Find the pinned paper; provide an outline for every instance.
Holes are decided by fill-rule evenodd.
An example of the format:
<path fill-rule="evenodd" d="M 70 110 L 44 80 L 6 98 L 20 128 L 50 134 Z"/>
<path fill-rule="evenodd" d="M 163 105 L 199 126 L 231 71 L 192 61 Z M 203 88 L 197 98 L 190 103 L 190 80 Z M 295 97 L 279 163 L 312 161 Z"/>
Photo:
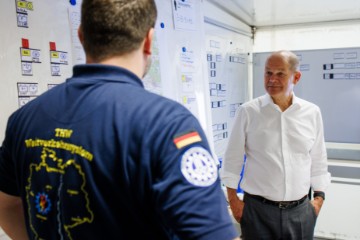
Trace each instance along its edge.
<path fill-rule="evenodd" d="M 17 83 L 18 89 L 18 95 L 19 107 L 21 107 L 24 105 L 37 97 L 39 93 L 38 92 L 38 83 Z"/>
<path fill-rule="evenodd" d="M 56 43 L 54 42 L 49 42 L 50 50 L 50 57 L 51 71 L 51 75 L 54 76 L 61 76 L 61 70 L 60 66 L 61 64 L 66 65 L 68 64 L 68 54 L 67 52 L 59 51 L 56 50 Z"/>
<path fill-rule="evenodd" d="M 172 7 L 173 11 L 173 15 L 174 25 L 176 29 L 187 30 L 195 31 L 197 29 L 196 22 L 196 8 L 195 4 L 197 4 L 197 0 L 193 1 L 194 0 L 173 0 Z"/>
<path fill-rule="evenodd" d="M 33 3 L 28 1 L 22 0 L 16 0 L 16 6 L 17 22 L 17 26 L 20 27 L 28 28 L 28 11 L 33 11 L 34 9 Z"/>
<path fill-rule="evenodd" d="M 41 63 L 40 58 L 40 50 L 38 49 L 31 49 L 30 47 L 29 40 L 25 38 L 21 38 L 21 45 L 20 49 L 21 65 L 22 75 L 25 76 L 32 76 L 33 74 L 32 63 Z"/>

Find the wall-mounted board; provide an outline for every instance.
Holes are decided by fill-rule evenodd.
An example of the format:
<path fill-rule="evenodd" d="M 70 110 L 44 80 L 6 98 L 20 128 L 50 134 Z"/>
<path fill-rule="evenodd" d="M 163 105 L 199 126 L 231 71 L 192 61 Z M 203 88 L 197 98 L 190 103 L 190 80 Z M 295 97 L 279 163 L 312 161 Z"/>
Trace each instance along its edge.
<path fill-rule="evenodd" d="M 51 0 L 47 1 L 31 0 L 2 0 L 0 4 L 0 30 L 1 34 L 0 43 L 0 107 L 1 111 L 0 120 L 0 144 L 3 140 L 7 120 L 11 113 L 57 84 L 64 82 L 72 73 L 72 65 L 85 63 L 85 56 L 77 35 L 77 29 L 80 23 L 81 14 L 80 12 L 81 0 L 73 1 L 63 1 Z M 208 82 L 206 72 L 206 63 L 204 41 L 203 1 L 193 0 L 186 1 L 176 0 L 156 0 L 158 12 L 158 17 L 155 28 L 155 37 L 153 43 L 153 57 L 152 66 L 148 74 L 144 79 L 145 88 L 149 90 L 179 102 L 185 106 L 198 118 L 206 133 L 211 133 L 211 127 L 210 102 L 208 93 Z"/>
<path fill-rule="evenodd" d="M 302 76 L 300 81 L 294 88 L 295 95 L 308 101 L 315 103 L 320 107 L 323 118 L 326 142 L 333 143 L 360 144 L 360 48 L 340 48 L 338 49 L 327 49 L 315 50 L 293 51 L 299 57 Z M 254 53 L 253 58 L 253 98 L 257 97 L 265 93 L 263 81 L 265 62 L 270 53 Z M 347 157 L 349 159 L 360 160 L 360 151 L 355 151 Z"/>
<path fill-rule="evenodd" d="M 208 71 L 209 87 L 209 91 L 211 104 L 212 128 L 215 151 L 221 163 L 221 161 L 225 152 L 229 137 L 231 132 L 236 110 L 243 103 L 249 99 L 248 93 L 249 65 L 249 56 L 251 49 L 251 40 L 249 36 L 242 35 L 240 31 L 230 30 L 225 27 L 213 24 L 209 21 L 205 26 L 206 40 L 206 55 Z"/>
<path fill-rule="evenodd" d="M 297 96 L 314 103 L 320 107 L 323 116 L 326 142 L 353 143 L 360 144 L 360 48 L 346 48 L 344 49 L 333 49 L 301 51 L 294 51 L 298 56 L 300 60 L 300 68 L 302 75 L 300 82 L 295 86 L 294 91 Z M 253 97 L 257 97 L 265 93 L 263 82 L 264 68 L 266 59 L 270 53 L 254 53 L 254 82 L 254 90 Z"/>

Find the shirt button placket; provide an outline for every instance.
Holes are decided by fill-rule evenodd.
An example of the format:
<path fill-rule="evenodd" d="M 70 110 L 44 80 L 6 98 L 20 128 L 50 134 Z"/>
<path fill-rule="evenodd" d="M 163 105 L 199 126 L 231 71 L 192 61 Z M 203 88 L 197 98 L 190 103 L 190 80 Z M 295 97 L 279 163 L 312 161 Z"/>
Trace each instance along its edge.
<path fill-rule="evenodd" d="M 281 132 L 282 148 L 282 152 L 284 171 L 284 178 L 285 186 L 283 198 L 286 199 L 287 197 L 289 187 L 287 186 L 289 185 L 288 180 L 289 179 L 288 176 L 290 171 L 289 166 L 289 149 L 288 145 L 289 143 L 287 137 L 287 129 L 286 118 L 286 114 L 287 113 L 283 112 L 281 114 Z"/>

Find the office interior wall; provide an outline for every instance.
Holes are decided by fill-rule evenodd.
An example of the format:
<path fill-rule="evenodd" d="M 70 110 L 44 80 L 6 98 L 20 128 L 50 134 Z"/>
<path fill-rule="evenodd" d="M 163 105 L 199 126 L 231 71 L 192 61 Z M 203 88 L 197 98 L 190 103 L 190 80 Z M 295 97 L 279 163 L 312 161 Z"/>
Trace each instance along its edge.
<path fill-rule="evenodd" d="M 360 48 L 333 48 L 329 49 L 303 50 L 296 50 L 292 51 L 299 57 L 299 67 L 302 74 L 300 80 L 294 89 L 295 95 L 319 106 L 321 110 L 324 124 L 325 137 L 325 141 L 330 143 L 350 143 L 360 145 L 360 105 L 355 103 L 360 103 Z M 266 60 L 271 53 L 268 52 L 264 53 L 254 53 L 253 58 L 254 80 L 254 98 L 264 94 L 265 90 L 263 82 L 264 71 Z M 329 157 L 340 157 L 347 159 L 360 160 L 360 152 L 344 152 L 344 156 L 331 152 L 327 153 Z M 351 118 L 347 118 L 343 116 L 351 116 Z"/>
<path fill-rule="evenodd" d="M 283 49 L 296 50 L 329 49 L 327 48 L 339 48 L 360 47 L 360 20 L 355 21 L 346 21 L 332 22 L 297 25 L 285 25 L 279 26 L 258 28 L 255 34 L 253 50 L 255 52 L 269 52 Z"/>
<path fill-rule="evenodd" d="M 179 11 L 183 2 L 179 0 L 174 1 L 162 0 L 157 0 L 158 14 L 158 18 L 155 29 L 157 39 L 154 45 L 158 45 L 160 62 L 159 65 L 161 80 L 161 92 L 157 92 L 164 96 L 179 102 L 189 109 L 199 120 L 209 140 L 210 146 L 213 149 L 211 124 L 212 125 L 210 106 L 208 79 L 206 68 L 206 58 L 204 40 L 205 36 L 204 27 L 204 1 L 191 1 L 185 2 L 185 5 L 190 4 L 191 9 L 185 12 L 181 12 L 175 13 L 175 5 Z M 152 68 L 157 67 L 153 64 Z"/>
<path fill-rule="evenodd" d="M 27 27 L 17 27 L 17 21 L 18 17 L 15 0 L 2 0 L 0 3 L 0 66 L 0 107 L 1 111 L 0 118 L 0 142 L 2 142 L 7 120 L 11 113 L 20 107 L 24 102 L 37 96 L 46 91 L 51 85 L 63 82 L 65 78 L 71 75 L 72 68 L 71 47 L 71 33 L 68 18 L 67 6 L 69 5 L 68 1 L 58 1 L 52 0 L 44 4 L 40 4 L 40 1 L 33 0 L 32 10 L 27 10 Z M 40 63 L 32 62 L 32 73 L 22 74 L 22 64 L 26 62 L 21 61 L 20 52 L 23 38 L 28 40 L 29 48 L 31 49 L 40 50 Z M 49 42 L 54 42 L 57 50 L 68 53 L 67 64 L 58 65 L 60 70 L 59 75 L 55 76 L 51 75 L 50 52 Z M 24 83 L 23 87 L 32 87 L 32 91 L 28 90 L 19 92 L 20 83 Z"/>
<path fill-rule="evenodd" d="M 360 208 L 357 206 L 360 201 L 360 161 L 350 161 L 334 157 L 335 158 L 329 159 L 329 171 L 332 172 L 332 179 L 331 184 L 326 193 L 327 197 L 317 221 L 315 232 L 315 236 L 331 239 L 360 239 L 360 232 L 358 216 L 360 216 Z M 360 20 L 356 21 L 344 21 L 321 23 L 276 26 L 272 27 L 266 27 L 257 29 L 255 36 L 253 49 L 254 53 L 263 52 L 270 52 L 283 49 L 294 50 L 330 49 L 335 48 L 360 48 Z M 332 154 L 338 152 L 342 153 L 345 150 L 354 152 L 359 155 L 360 148 L 359 144 L 327 143 L 328 153 L 330 149 Z M 342 116 L 345 118 L 350 118 L 353 116 Z M 322 94 L 320 88 L 317 94 Z M 358 106 L 360 102 L 352 103 Z"/>
<path fill-rule="evenodd" d="M 61 1 L 51 0 L 44 2 L 37 0 L 30 1 L 16 0 L 5 0 L 0 2 L 0 31 L 3 35 L 0 39 L 0 65 L 1 77 L 0 100 L 1 113 L 0 118 L 0 141 L 3 140 L 6 125 L 8 117 L 23 104 L 48 90 L 49 86 L 61 83 L 72 74 L 72 66 L 85 61 L 78 52 L 81 47 L 76 40 L 76 30 L 71 19 L 72 14 L 76 14 L 79 21 L 81 1 L 77 1 L 75 6 L 71 5 L 69 1 Z M 217 27 L 225 31 L 226 35 L 241 38 L 250 39 L 251 33 L 250 28 L 234 17 L 205 0 L 201 1 L 190 1 L 192 8 L 181 16 L 193 21 L 192 25 L 176 27 L 173 5 L 177 1 L 157 0 L 158 14 L 158 20 L 155 27 L 156 31 L 153 50 L 154 56 L 152 67 L 144 82 L 147 89 L 177 101 L 189 108 L 192 113 L 197 116 L 209 138 L 212 143 L 212 118 L 210 108 L 211 101 L 209 94 L 209 87 L 205 45 L 205 25 L 204 18 L 219 26 Z M 67 53 L 67 64 L 56 65 L 61 70 L 55 77 L 51 70 L 50 42 L 54 42 L 57 50 Z M 20 50 L 23 45 L 23 39 L 28 40 L 28 48 L 38 50 L 40 54 L 38 62 L 23 62 Z M 17 20 L 19 16 L 16 6 L 26 3 L 31 3 L 32 9 L 23 8 L 26 17 L 26 27 L 17 27 Z M 232 45 L 244 53 L 252 52 L 250 44 L 244 44 L 235 39 Z M 31 64 L 31 74 L 22 74 L 22 63 Z M 21 86 L 29 91 L 19 91 Z M 185 29 L 189 27 L 194 29 Z"/>
<path fill-rule="evenodd" d="M 206 48 L 208 73 L 210 93 L 212 127 L 215 150 L 215 152 L 220 161 L 222 160 L 232 128 L 236 110 L 240 105 L 249 100 L 248 92 L 249 92 L 248 82 L 249 72 L 249 59 L 251 48 L 251 39 L 236 32 L 210 24 L 205 24 L 206 40 Z"/>
<path fill-rule="evenodd" d="M 227 11 L 220 8 L 210 0 L 203 0 L 204 3 L 203 8 L 204 17 L 207 18 L 217 21 L 224 27 L 224 26 L 228 26 L 237 30 L 238 31 L 240 31 L 249 36 L 251 36 L 251 28 L 246 24 L 239 20 L 239 18 L 238 18 Z"/>
<path fill-rule="evenodd" d="M 233 16 L 216 6 L 211 2 L 205 0 L 204 9 L 205 33 L 205 45 L 207 64 L 207 74 L 209 83 L 209 87 L 212 127 L 212 139 L 214 146 L 215 154 L 221 163 L 224 154 L 230 133 L 232 128 L 234 115 L 236 110 L 241 104 L 249 99 L 249 86 L 248 82 L 249 76 L 249 59 L 252 53 L 252 49 L 251 28 L 240 21 Z"/>
<path fill-rule="evenodd" d="M 79 53 L 82 48 L 77 38 L 77 29 L 74 22 L 80 21 L 80 9 L 81 1 L 59 1 L 53 0 L 45 1 L 5 0 L 0 2 L 0 30 L 1 34 L 0 43 L 0 70 L 1 74 L 0 103 L 1 112 L 0 119 L 0 142 L 2 142 L 8 117 L 13 112 L 26 103 L 48 90 L 49 86 L 61 83 L 72 75 L 72 65 L 85 62 L 85 58 Z M 144 81 L 145 88 L 149 90 L 179 102 L 188 108 L 199 120 L 207 135 L 211 140 L 211 117 L 209 105 L 208 84 L 204 43 L 203 1 L 156 0 L 158 11 L 158 17 L 155 29 L 152 66 Z M 50 42 L 56 43 L 56 50 L 61 51 L 67 54 L 67 64 L 56 65 L 60 71 L 55 77 L 52 71 Z M 31 49 L 35 49 L 39 56 L 37 60 L 20 54 L 21 47 L 32 54 Z M 20 27 L 16 24 L 18 19 L 24 19 L 25 27 Z M 30 67 L 24 75 L 23 64 Z M 28 41 L 28 46 L 24 46 L 24 39 Z M 19 10 L 17 6 L 24 6 Z"/>
<path fill-rule="evenodd" d="M 255 33 L 253 49 L 253 53 L 270 52 L 283 49 L 294 50 L 294 51 L 301 50 L 326 49 L 343 48 L 360 48 L 360 20 L 354 20 L 352 21 L 339 21 L 320 23 L 288 25 L 258 28 Z M 343 149 L 359 151 L 360 150 L 360 146 L 356 144 L 327 143 L 327 147 L 331 150 L 331 155 L 337 155 L 337 153 Z M 344 118 L 349 118 L 353 116 L 344 116 Z M 258 79 L 253 79 L 252 81 L 258 81 Z M 320 90 L 318 94 L 322 94 Z M 355 105 L 360 103 L 354 103 Z"/>

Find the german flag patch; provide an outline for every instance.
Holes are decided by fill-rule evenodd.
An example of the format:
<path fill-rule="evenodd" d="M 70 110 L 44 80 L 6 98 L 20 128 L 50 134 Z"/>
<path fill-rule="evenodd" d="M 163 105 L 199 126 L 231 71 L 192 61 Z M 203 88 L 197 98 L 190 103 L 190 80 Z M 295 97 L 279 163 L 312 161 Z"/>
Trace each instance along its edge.
<path fill-rule="evenodd" d="M 188 145 L 193 144 L 193 143 L 202 141 L 202 140 L 198 132 L 195 131 L 191 131 L 180 135 L 175 136 L 173 141 L 178 149 L 182 148 Z"/>

